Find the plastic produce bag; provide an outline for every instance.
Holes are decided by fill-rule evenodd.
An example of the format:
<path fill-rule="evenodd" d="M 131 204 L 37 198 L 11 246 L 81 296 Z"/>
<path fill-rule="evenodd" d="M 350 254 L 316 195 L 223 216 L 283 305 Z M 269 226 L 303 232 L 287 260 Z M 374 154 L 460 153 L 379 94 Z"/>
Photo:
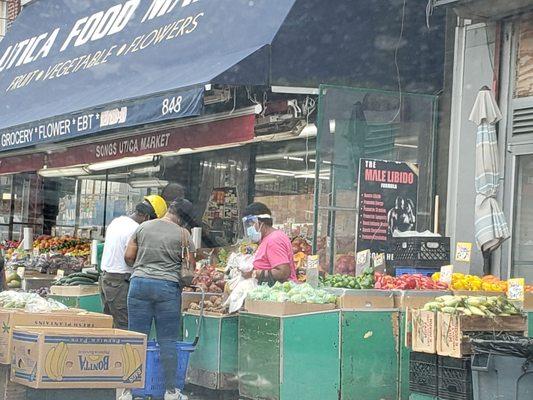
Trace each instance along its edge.
<path fill-rule="evenodd" d="M 488 334 L 486 335 L 479 335 L 472 339 L 471 342 L 474 354 L 489 354 L 525 358 L 533 362 L 533 339 L 521 336 L 516 336 L 508 334 L 500 334 L 496 335 Z"/>
<path fill-rule="evenodd" d="M 238 271 L 243 272 L 248 272 L 252 271 L 253 265 L 254 255 L 236 253 L 232 253 L 229 257 L 227 263 L 227 269 L 234 273 Z"/>
<path fill-rule="evenodd" d="M 257 280 L 253 278 L 246 279 L 241 276 L 237 276 L 239 277 L 234 278 L 233 282 L 229 283 L 231 290 L 231 292 L 227 300 L 225 301 L 224 306 L 229 307 L 229 313 L 233 313 L 241 309 L 248 294 L 258 286 Z"/>

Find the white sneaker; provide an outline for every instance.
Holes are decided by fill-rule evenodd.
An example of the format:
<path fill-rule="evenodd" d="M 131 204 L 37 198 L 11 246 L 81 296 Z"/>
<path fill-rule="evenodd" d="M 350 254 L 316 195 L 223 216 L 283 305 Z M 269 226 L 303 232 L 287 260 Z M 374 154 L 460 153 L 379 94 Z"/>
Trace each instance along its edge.
<path fill-rule="evenodd" d="M 185 395 L 181 393 L 182 392 L 178 389 L 173 389 L 175 390 L 167 390 L 164 396 L 164 400 L 188 400 L 188 396 Z"/>
<path fill-rule="evenodd" d="M 131 390 L 127 389 L 123 389 L 123 391 L 121 395 L 119 396 L 119 400 L 132 400 L 133 398 Z"/>

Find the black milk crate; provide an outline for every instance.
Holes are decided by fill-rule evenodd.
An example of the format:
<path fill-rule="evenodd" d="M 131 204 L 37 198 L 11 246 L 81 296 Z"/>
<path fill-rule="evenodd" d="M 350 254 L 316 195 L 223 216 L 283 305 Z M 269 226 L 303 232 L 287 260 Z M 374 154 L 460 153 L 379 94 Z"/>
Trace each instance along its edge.
<path fill-rule="evenodd" d="M 415 352 L 410 352 L 409 371 L 409 388 L 411 392 L 433 396 L 437 397 L 438 391 L 438 356 L 435 354 L 431 354 Z"/>
<path fill-rule="evenodd" d="M 473 391 L 471 367 L 471 357 L 457 358 L 439 356 L 438 361 L 438 398 L 444 400 L 473 400 Z"/>
<path fill-rule="evenodd" d="M 433 267 L 439 267 L 450 264 L 450 237 L 403 237 L 401 238 L 392 238 L 388 241 L 390 242 L 387 260 L 389 266 Z"/>

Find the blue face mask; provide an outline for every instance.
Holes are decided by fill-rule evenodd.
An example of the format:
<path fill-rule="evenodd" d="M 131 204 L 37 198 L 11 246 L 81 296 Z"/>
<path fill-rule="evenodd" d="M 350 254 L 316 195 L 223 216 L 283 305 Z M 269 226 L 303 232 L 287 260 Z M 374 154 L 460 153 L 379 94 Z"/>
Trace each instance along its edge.
<path fill-rule="evenodd" d="M 261 240 L 262 236 L 260 231 L 257 231 L 257 230 L 253 224 L 252 226 L 248 227 L 247 230 L 247 237 L 250 238 L 251 241 L 255 243 L 259 243 Z"/>

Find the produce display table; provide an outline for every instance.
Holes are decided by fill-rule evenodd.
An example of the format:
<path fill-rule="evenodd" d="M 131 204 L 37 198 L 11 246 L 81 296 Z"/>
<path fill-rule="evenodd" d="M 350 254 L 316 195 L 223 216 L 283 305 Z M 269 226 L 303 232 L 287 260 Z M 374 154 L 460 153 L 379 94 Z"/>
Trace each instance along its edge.
<path fill-rule="evenodd" d="M 187 376 L 188 383 L 214 390 L 238 390 L 238 316 L 218 315 L 204 315 L 200 332 L 200 339 L 195 351 L 191 354 Z M 198 314 L 185 313 L 183 317 L 183 335 L 184 341 L 190 342 L 194 340 L 200 318 Z"/>
<path fill-rule="evenodd" d="M 363 309 L 364 310 L 341 311 L 341 400 L 362 400 L 371 399 L 396 400 L 398 396 L 398 385 L 399 375 L 398 364 L 399 360 L 398 343 L 400 334 L 399 329 L 399 314 L 397 310 L 373 309 L 375 310 Z"/>
<path fill-rule="evenodd" d="M 89 294 L 87 295 L 70 296 L 60 295 L 49 295 L 48 297 L 57 301 L 71 308 L 76 308 L 98 313 L 103 313 L 103 306 L 100 294 Z"/>
<path fill-rule="evenodd" d="M 338 400 L 340 388 L 339 348 L 340 344 L 340 310 L 304 314 L 281 316 L 266 316 L 242 312 L 239 317 L 239 349 L 238 353 L 239 389 L 241 397 L 252 399 L 286 400 L 298 399 L 315 400 Z"/>

